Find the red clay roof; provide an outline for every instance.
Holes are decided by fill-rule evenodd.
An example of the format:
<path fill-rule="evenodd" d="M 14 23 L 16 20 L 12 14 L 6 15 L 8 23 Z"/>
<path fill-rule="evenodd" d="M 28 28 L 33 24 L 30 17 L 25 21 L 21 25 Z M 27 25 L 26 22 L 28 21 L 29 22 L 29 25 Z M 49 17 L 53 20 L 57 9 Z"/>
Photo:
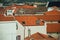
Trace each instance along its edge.
<path fill-rule="evenodd" d="M 0 16 L 0 21 L 14 21 L 15 20 L 14 17 L 10 17 Z"/>
<path fill-rule="evenodd" d="M 51 38 L 48 36 L 44 34 L 40 34 L 38 31 L 37 33 L 33 34 L 29 37 L 26 37 L 25 40 L 31 40 L 29 39 L 40 40 L 57 40 L 55 38 Z"/>
<path fill-rule="evenodd" d="M 44 14 L 48 15 L 60 15 L 60 11 L 56 10 L 51 10 L 53 11 L 49 11 Z"/>
<path fill-rule="evenodd" d="M 59 21 L 60 19 L 60 15 L 45 15 L 43 18 L 44 20 L 49 21 Z"/>
<path fill-rule="evenodd" d="M 21 24 L 23 20 L 24 21 L 26 22 L 26 25 L 36 25 L 36 20 L 40 19 L 39 20 L 42 19 L 42 20 L 51 21 L 60 21 L 60 15 L 39 15 L 35 16 L 37 15 L 27 16 L 28 15 L 24 16 L 15 16 L 15 19 L 19 21 Z M 3 14 L 0 14 L 0 16 L 3 16 Z"/>
<path fill-rule="evenodd" d="M 47 32 L 60 32 L 60 23 L 50 23 L 52 24 L 47 24 Z"/>
<path fill-rule="evenodd" d="M 11 8 L 16 7 L 18 9 L 22 8 L 25 9 L 31 9 L 35 8 L 35 7 L 27 5 L 21 5 L 23 6 L 17 5 L 19 6 L 7 6 L 6 9 L 13 9 Z"/>
<path fill-rule="evenodd" d="M 36 17 L 40 19 L 42 19 L 46 21 L 59 21 L 60 19 L 60 15 L 37 15 Z"/>
<path fill-rule="evenodd" d="M 16 20 L 21 23 L 22 23 L 23 20 L 25 23 L 25 25 L 30 25 L 28 26 L 37 25 L 36 22 L 36 20 L 40 20 L 41 19 L 45 21 L 59 21 L 60 19 L 60 15 L 36 15 L 38 16 L 34 15 L 30 16 L 32 15 L 29 16 L 28 15 L 24 16 L 15 16 Z M 41 22 L 40 21 L 40 23 L 41 23 Z M 43 23 L 42 22 L 42 24 L 43 24 Z"/>
<path fill-rule="evenodd" d="M 4 8 L 2 7 L 0 7 L 0 14 L 4 14 Z"/>
<path fill-rule="evenodd" d="M 15 16 L 16 20 L 21 23 L 24 21 L 26 23 L 23 25 L 28 26 L 36 26 L 37 25 L 38 27 L 38 24 L 35 22 L 39 19 L 34 16 Z M 42 22 L 41 20 L 39 24 L 41 26 L 45 25 L 44 24 L 43 20 Z"/>
<path fill-rule="evenodd" d="M 0 17 L 4 16 L 4 14 L 0 14 Z"/>

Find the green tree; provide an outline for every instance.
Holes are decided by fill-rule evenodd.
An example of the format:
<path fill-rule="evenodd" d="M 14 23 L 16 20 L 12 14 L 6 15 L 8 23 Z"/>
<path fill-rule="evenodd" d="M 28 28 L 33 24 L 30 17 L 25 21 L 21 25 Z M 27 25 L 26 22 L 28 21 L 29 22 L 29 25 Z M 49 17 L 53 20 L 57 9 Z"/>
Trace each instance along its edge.
<path fill-rule="evenodd" d="M 0 0 L 0 3 L 4 2 L 2 1 L 4 0 Z"/>

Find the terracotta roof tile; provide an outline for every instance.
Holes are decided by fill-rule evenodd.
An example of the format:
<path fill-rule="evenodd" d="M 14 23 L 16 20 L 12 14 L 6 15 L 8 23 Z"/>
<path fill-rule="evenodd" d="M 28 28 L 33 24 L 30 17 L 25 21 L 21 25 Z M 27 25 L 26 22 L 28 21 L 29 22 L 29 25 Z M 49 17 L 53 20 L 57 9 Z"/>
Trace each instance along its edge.
<path fill-rule="evenodd" d="M 44 34 L 40 34 L 38 31 L 37 33 L 33 34 L 29 37 L 26 37 L 25 40 L 29 40 L 33 38 L 35 40 L 57 40 L 55 38 L 51 38 L 48 36 Z"/>
<path fill-rule="evenodd" d="M 40 19 L 42 19 L 46 21 L 59 21 L 60 19 L 60 15 L 37 15 L 36 17 Z"/>
<path fill-rule="evenodd" d="M 60 32 L 60 23 L 53 23 L 51 24 L 47 24 L 47 32 Z"/>
<path fill-rule="evenodd" d="M 0 16 L 0 21 L 13 21 L 16 20 L 12 17 L 10 17 Z"/>
<path fill-rule="evenodd" d="M 48 15 L 60 15 L 60 11 L 56 10 L 51 10 L 53 11 L 49 11 L 44 14 Z"/>
<path fill-rule="evenodd" d="M 60 15 L 45 15 L 43 19 L 47 21 L 59 21 L 60 19 Z"/>
<path fill-rule="evenodd" d="M 30 26 L 34 25 L 32 26 L 37 25 L 36 22 L 36 20 L 40 20 L 41 19 L 45 21 L 60 21 L 60 15 L 36 15 L 38 16 L 35 15 L 29 16 L 25 15 L 27 16 L 15 16 L 16 20 L 21 23 L 23 22 L 21 21 L 25 21 L 27 23 L 25 25 Z M 44 24 L 42 22 L 39 23 Z"/>
<path fill-rule="evenodd" d="M 15 16 L 16 20 L 21 23 L 24 21 L 25 22 L 24 26 L 37 26 L 35 25 L 39 26 L 37 25 L 43 26 L 44 24 L 43 20 L 42 22 L 41 20 L 39 24 L 36 23 L 36 22 L 38 19 L 34 16 Z M 22 23 L 22 25 L 23 25 L 23 24 Z"/>
<path fill-rule="evenodd" d="M 2 7 L 0 7 L 0 14 L 4 14 L 4 8 Z"/>
<path fill-rule="evenodd" d="M 0 13 L 0 17 L 5 15 L 1 14 Z"/>

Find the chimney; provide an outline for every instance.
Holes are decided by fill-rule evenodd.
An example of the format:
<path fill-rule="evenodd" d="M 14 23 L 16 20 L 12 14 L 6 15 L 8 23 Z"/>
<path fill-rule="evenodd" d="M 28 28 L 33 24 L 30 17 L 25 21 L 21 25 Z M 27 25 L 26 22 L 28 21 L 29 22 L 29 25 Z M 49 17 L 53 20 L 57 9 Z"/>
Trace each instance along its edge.
<path fill-rule="evenodd" d="M 37 5 L 36 4 L 32 5 L 37 8 Z"/>

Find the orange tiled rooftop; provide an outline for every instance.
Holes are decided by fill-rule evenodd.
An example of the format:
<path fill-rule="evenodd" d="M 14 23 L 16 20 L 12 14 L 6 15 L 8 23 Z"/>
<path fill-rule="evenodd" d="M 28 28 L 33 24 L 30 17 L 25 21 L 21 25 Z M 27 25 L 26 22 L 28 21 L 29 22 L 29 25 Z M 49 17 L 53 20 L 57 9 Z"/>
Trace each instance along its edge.
<path fill-rule="evenodd" d="M 25 40 L 31 40 L 29 39 L 40 40 L 58 40 L 52 37 L 50 37 L 44 34 L 40 34 L 39 32 L 36 33 L 29 36 L 31 37 L 26 37 Z"/>

